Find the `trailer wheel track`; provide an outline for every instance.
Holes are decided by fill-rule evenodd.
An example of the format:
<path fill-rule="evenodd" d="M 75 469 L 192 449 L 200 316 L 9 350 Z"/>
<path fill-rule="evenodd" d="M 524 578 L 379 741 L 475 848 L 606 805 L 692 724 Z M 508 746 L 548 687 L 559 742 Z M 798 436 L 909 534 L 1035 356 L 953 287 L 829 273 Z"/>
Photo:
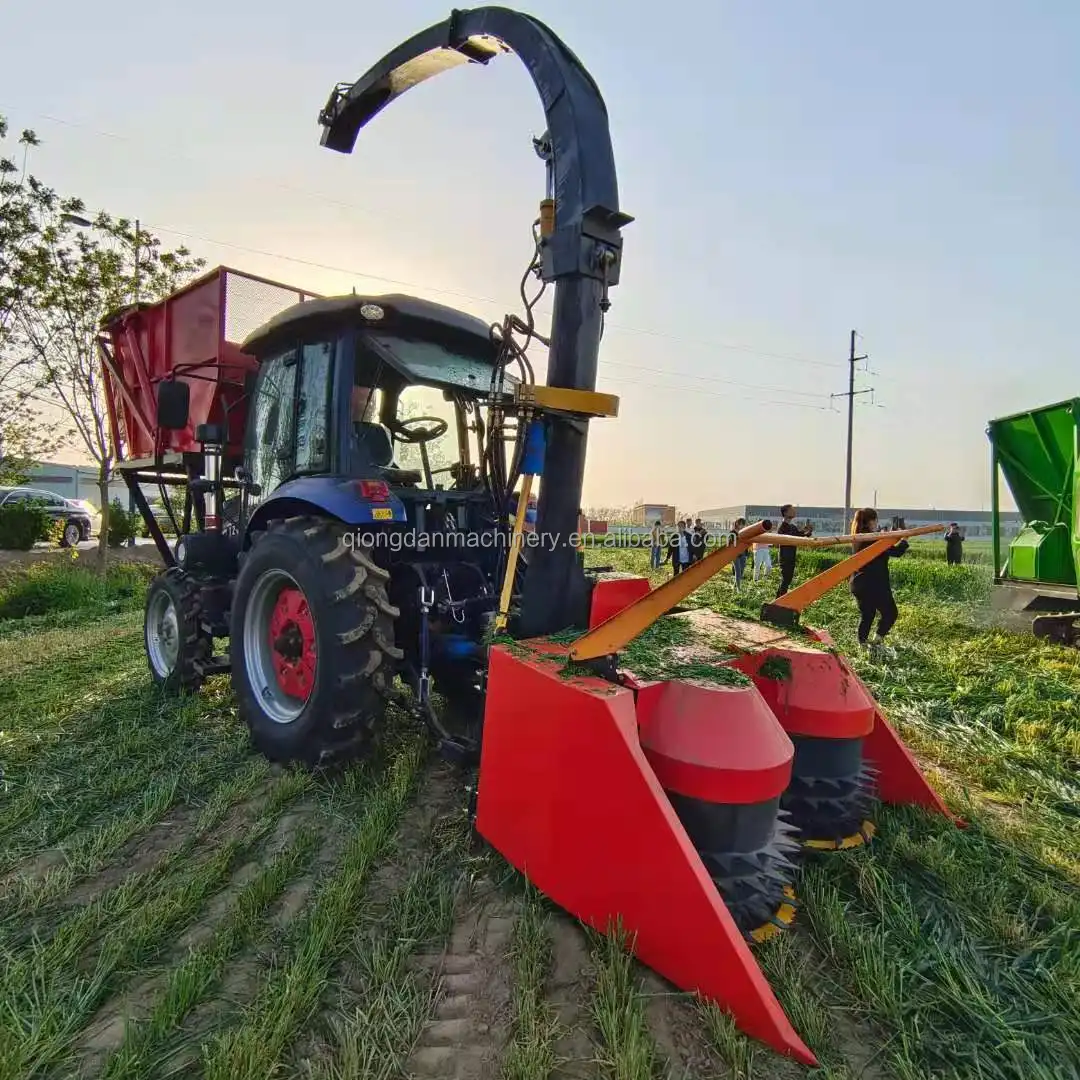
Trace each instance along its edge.
<path fill-rule="evenodd" d="M 555 1052 L 558 1062 L 550 1080 L 583 1080 L 595 1071 L 594 1061 L 596 1052 L 589 1009 L 589 987 L 595 976 L 584 930 L 581 925 L 563 912 L 551 914 L 549 925 L 552 953 L 551 969 L 545 981 L 545 997 L 552 1005 L 558 1025 L 555 1044 Z"/>
<path fill-rule="evenodd" d="M 510 1003 L 509 967 L 505 960 L 519 906 L 515 900 L 495 895 L 485 902 L 474 904 L 456 924 L 444 954 L 421 959 L 436 981 L 437 993 L 432 1014 L 421 1033 L 403 1071 L 406 1077 L 445 1080 L 485 1080 L 497 1076 L 499 1060 L 508 1038 Z"/>

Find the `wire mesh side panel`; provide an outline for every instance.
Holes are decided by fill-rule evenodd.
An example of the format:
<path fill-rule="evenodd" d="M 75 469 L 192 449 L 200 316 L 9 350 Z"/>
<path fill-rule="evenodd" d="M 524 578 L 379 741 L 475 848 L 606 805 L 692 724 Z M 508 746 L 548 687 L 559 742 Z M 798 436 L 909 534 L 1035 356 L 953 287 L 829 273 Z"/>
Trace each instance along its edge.
<path fill-rule="evenodd" d="M 317 298 L 317 294 L 243 274 L 229 270 L 225 271 L 223 332 L 224 341 L 238 346 L 251 333 L 283 310 L 299 302 Z"/>

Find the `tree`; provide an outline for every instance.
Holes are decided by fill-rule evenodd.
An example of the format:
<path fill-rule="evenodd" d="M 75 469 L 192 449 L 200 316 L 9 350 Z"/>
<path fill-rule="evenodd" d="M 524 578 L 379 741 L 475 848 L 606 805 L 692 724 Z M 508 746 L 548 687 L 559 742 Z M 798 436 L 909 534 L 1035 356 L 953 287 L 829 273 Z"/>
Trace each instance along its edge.
<path fill-rule="evenodd" d="M 632 512 L 632 507 L 600 506 L 589 506 L 584 512 L 586 517 L 592 520 L 605 521 L 611 524 L 631 524 Z"/>
<path fill-rule="evenodd" d="M 108 484 L 116 450 L 108 424 L 98 348 L 98 335 L 104 316 L 138 300 L 153 302 L 176 290 L 206 264 L 184 247 L 164 251 L 159 240 L 127 219 L 99 213 L 87 229 L 72 217 L 71 203 L 54 202 L 43 215 L 39 232 L 26 242 L 12 326 L 13 348 L 22 356 L 37 391 L 58 403 L 69 418 L 85 450 L 97 464 L 102 519 L 99 546 L 102 567 L 105 561 L 109 504 Z"/>
<path fill-rule="evenodd" d="M 63 434 L 40 422 L 39 402 L 34 392 L 35 380 L 25 352 L 17 343 L 13 334 L 16 310 L 22 305 L 27 284 L 27 268 L 47 222 L 57 214 L 83 212 L 82 203 L 76 199 L 63 199 L 27 172 L 30 150 L 40 142 L 33 131 L 24 129 L 16 142 L 20 159 L 0 153 L 0 483 L 19 482 L 25 478 L 26 470 L 54 447 Z M 0 143 L 7 139 L 8 132 L 7 120 L 0 115 Z"/>

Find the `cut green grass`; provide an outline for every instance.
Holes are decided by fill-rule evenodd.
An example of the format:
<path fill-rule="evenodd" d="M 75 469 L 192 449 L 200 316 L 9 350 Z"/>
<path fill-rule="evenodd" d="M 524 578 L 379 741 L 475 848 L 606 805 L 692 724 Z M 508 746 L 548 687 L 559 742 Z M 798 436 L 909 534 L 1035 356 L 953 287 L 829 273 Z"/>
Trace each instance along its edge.
<path fill-rule="evenodd" d="M 5 771 L 0 821 L 0 991 L 0 1080 L 51 1075 L 198 1075 L 243 1080 L 304 1072 L 319 1080 L 400 1076 L 439 991 L 415 956 L 447 940 L 473 859 L 439 833 L 396 891 L 368 888 L 389 853 L 422 765 L 421 741 L 391 725 L 386 756 L 335 781 L 275 770 L 251 757 L 225 680 L 213 680 L 196 699 L 167 701 L 148 685 L 138 612 L 101 617 L 76 610 L 24 626 L 0 626 L 0 763 Z M 956 569 L 914 550 L 893 568 L 902 616 L 893 637 L 898 656 L 884 664 L 859 657 L 852 662 L 915 751 L 939 769 L 933 779 L 972 825 L 966 831 L 913 809 L 882 812 L 878 839 L 865 851 L 814 859 L 798 885 L 802 905 L 796 931 L 754 950 L 791 1021 L 823 1063 L 813 1076 L 831 1080 L 1045 1080 L 1080 1076 L 1080 905 L 1076 807 L 1080 799 L 1080 653 L 988 628 L 980 605 L 990 581 L 985 566 Z M 594 936 L 591 1011 L 600 1074 L 622 1080 L 659 1079 L 666 1063 L 652 1032 L 639 970 L 620 940 Z M 546 902 L 525 889 L 509 952 L 514 1007 L 502 1070 L 508 1080 L 557 1074 L 557 1024 L 544 992 L 550 945 Z M 696 677 L 693 628 L 668 618 L 633 643 L 624 656 L 641 676 Z M 732 1076 L 796 1078 L 799 1068 L 742 1036 L 719 1010 L 702 1006 L 701 1021 Z M 774 580 L 734 595 L 727 572 L 696 592 L 689 604 L 754 617 L 775 590 Z M 806 621 L 830 629 L 842 652 L 851 650 L 857 613 L 842 587 L 811 608 Z M 134 1019 L 122 1043 L 117 1029 L 95 1045 L 97 1028 L 124 1014 L 130 997 Z M 799 553 L 802 577 L 832 556 Z M 481 861 L 492 879 L 507 868 L 490 854 Z M 646 553 L 626 552 L 626 568 L 645 565 Z M 308 1068 L 300 1051 L 314 1039 L 319 1044 Z"/>
<path fill-rule="evenodd" d="M 596 974 L 591 1003 L 591 1012 L 599 1037 L 597 1061 L 602 1074 L 615 1080 L 653 1080 L 659 1068 L 660 1060 L 655 1041 L 649 1029 L 646 1016 L 646 999 L 627 936 L 621 927 L 615 927 L 610 934 L 602 935 L 590 931 L 592 959 Z"/>
<path fill-rule="evenodd" d="M 146 1021 L 129 1029 L 123 1045 L 107 1062 L 101 1074 L 103 1080 L 133 1080 L 167 1071 L 170 1047 L 175 1034 L 191 1011 L 206 998 L 220 982 L 228 963 L 262 931 L 262 918 L 291 878 L 306 866 L 316 852 L 321 835 L 318 829 L 304 825 L 291 839 L 288 845 L 240 891 L 225 919 L 206 943 L 190 953 L 169 975 L 164 990 Z"/>
<path fill-rule="evenodd" d="M 455 909 L 468 888 L 464 875 L 464 837 L 438 830 L 436 834 L 442 839 L 387 903 L 381 918 L 364 933 L 355 936 L 347 952 L 347 962 L 357 985 L 349 1003 L 330 1017 L 324 1037 L 328 1051 L 304 1073 L 313 1080 L 391 1080 L 402 1075 L 410 1054 L 434 1006 L 439 987 L 424 970 L 416 970 L 412 962 L 418 953 L 435 949 L 447 942 L 454 923 Z"/>
<path fill-rule="evenodd" d="M 10 919 L 40 918 L 81 880 L 102 870 L 122 848 L 159 821 L 182 797 L 188 805 L 198 805 L 208 795 L 208 806 L 227 808 L 249 797 L 269 775 L 265 762 L 234 759 L 195 758 L 187 763 L 187 776 L 182 770 L 152 781 L 141 797 L 125 812 L 77 837 L 73 843 L 60 847 L 64 865 L 48 870 L 40 876 L 15 877 L 6 890 L 0 889 L 0 924 Z"/>
<path fill-rule="evenodd" d="M 187 778 L 218 770 L 222 776 L 237 766 L 247 747 L 246 735 L 236 723 L 222 724 L 212 696 L 179 704 L 165 700 L 148 688 L 129 694 L 118 695 L 112 702 L 71 718 L 70 728 L 59 741 L 40 743 L 33 759 L 6 769 L 9 786 L 9 802 L 0 812 L 0 835 L 5 849 L 0 857 L 0 875 L 11 870 L 22 860 L 53 846 L 77 830 L 95 827 L 106 815 L 144 793 L 156 781 L 175 774 L 181 793 L 195 796 L 201 780 L 193 787 Z"/>
<path fill-rule="evenodd" d="M 513 1014 L 511 1039 L 502 1061 L 503 1080 L 547 1080 L 558 1064 L 556 1049 L 558 1027 L 553 1007 L 545 998 L 545 981 L 552 959 L 552 946 L 546 900 L 530 886 L 526 889 L 520 913 L 516 919 L 508 958 L 512 973 Z"/>
<path fill-rule="evenodd" d="M 215 1036 L 204 1049 L 203 1066 L 206 1080 L 260 1080 L 272 1074 L 289 1045 L 314 1013 L 334 963 L 355 927 L 357 907 L 377 860 L 389 847 L 418 775 L 425 752 L 425 742 L 416 738 L 406 740 L 390 766 L 386 781 L 366 796 L 362 815 L 348 843 L 337 874 L 325 883 L 305 918 L 293 924 L 294 932 L 283 962 L 271 970 L 257 998 L 236 1027 Z"/>
<path fill-rule="evenodd" d="M 978 920 L 983 898 L 973 889 L 964 902 L 950 901 L 947 892 L 927 875 L 907 872 L 898 864 L 903 850 L 885 832 L 881 848 L 860 858 L 845 856 L 808 871 L 802 886 L 813 936 L 818 948 L 846 975 L 852 995 L 866 1016 L 889 1032 L 891 1066 L 907 1075 L 971 1075 L 996 1080 L 1070 1076 L 1080 1069 L 1080 1024 L 1074 1007 L 1080 988 L 1075 922 L 1040 929 L 1031 924 L 1020 929 L 1019 940 L 1007 944 Z"/>
<path fill-rule="evenodd" d="M 141 877 L 136 875 L 71 915 L 47 941 L 36 940 L 6 958 L 0 982 L 0 1080 L 28 1080 L 65 1058 L 78 1035 L 100 1005 L 121 986 L 121 973 L 136 970 L 166 947 L 174 934 L 187 925 L 226 881 L 242 859 L 250 855 L 274 827 L 283 808 L 306 787 L 307 776 L 291 782 L 283 778 L 259 819 L 236 835 L 226 838 L 207 856 L 189 858 L 194 841 L 162 861 Z"/>
<path fill-rule="evenodd" d="M 892 568 L 902 616 L 891 639 L 898 656 L 881 663 L 854 654 L 856 611 L 846 588 L 835 589 L 809 610 L 803 621 L 828 629 L 915 752 L 944 769 L 936 780 L 972 825 L 960 831 L 943 818 L 908 809 L 882 812 L 878 838 L 868 851 L 815 860 L 800 881 L 800 933 L 809 929 L 827 968 L 806 973 L 784 939 L 756 952 L 794 1024 L 832 1075 L 844 1075 L 860 1057 L 839 1038 L 838 1010 L 855 1015 L 873 1050 L 872 1068 L 893 1076 L 1033 1080 L 1080 1076 L 1080 891 L 1080 846 L 1076 842 L 1080 785 L 1080 652 L 988 626 L 983 607 L 990 583 L 987 566 L 951 568 L 913 551 Z M 727 574 L 699 589 L 690 602 L 753 619 L 775 586 L 748 584 L 736 595 Z M 717 1043 L 734 1073 L 747 1073 L 764 1051 L 742 1041 L 719 1015 L 708 1017 Z M 825 565 L 800 553 L 801 577 Z M 645 562 L 636 552 L 623 560 L 626 569 Z"/>

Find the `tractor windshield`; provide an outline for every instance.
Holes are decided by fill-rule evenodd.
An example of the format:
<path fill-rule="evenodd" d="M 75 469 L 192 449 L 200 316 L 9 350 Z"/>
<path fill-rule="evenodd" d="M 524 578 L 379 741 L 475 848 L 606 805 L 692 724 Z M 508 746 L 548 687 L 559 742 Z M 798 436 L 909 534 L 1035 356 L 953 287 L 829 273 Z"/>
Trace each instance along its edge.
<path fill-rule="evenodd" d="M 395 419 L 399 422 L 412 420 L 419 426 L 431 426 L 427 422 L 420 424 L 420 418 L 445 421 L 447 428 L 446 432 L 424 442 L 433 474 L 447 473 L 451 465 L 458 460 L 457 439 L 457 419 L 453 405 L 445 400 L 442 392 L 427 386 L 409 386 L 402 390 L 398 399 Z M 395 442 L 395 460 L 403 469 L 422 469 L 422 457 L 420 445 L 397 438 Z"/>
<path fill-rule="evenodd" d="M 494 347 L 484 339 L 468 340 L 456 339 L 451 343 L 418 337 L 369 332 L 368 339 L 377 346 L 391 355 L 396 366 L 408 375 L 410 382 L 485 395 L 490 388 L 494 357 Z M 517 380 L 507 374 L 506 385 L 511 392 Z"/>

